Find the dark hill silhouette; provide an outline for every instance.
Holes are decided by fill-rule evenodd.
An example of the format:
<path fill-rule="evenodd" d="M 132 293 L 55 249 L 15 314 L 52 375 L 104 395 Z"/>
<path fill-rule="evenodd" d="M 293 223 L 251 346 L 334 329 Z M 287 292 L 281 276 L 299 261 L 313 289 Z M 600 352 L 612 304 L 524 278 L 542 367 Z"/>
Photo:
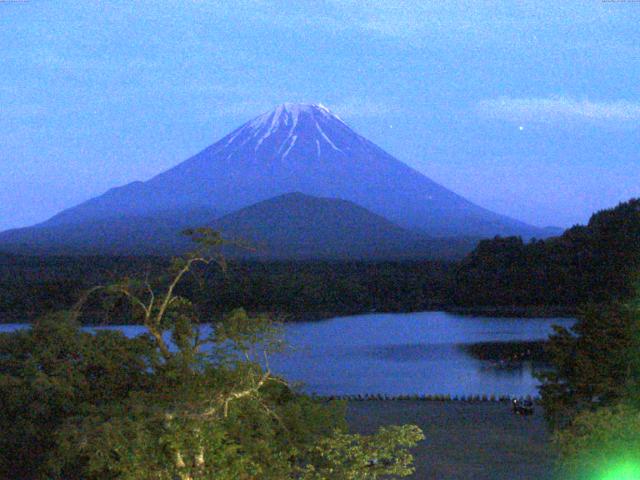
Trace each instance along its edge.
<path fill-rule="evenodd" d="M 630 297 L 634 291 L 640 274 L 640 199 L 632 199 L 613 208 L 595 213 L 586 226 L 574 226 L 558 237 L 527 243 L 516 237 L 482 240 L 477 247 L 459 266 L 452 284 L 451 299 L 458 305 L 477 306 L 559 305 L 573 307 L 588 303 L 607 303 L 613 300 L 624 300 Z"/>
<path fill-rule="evenodd" d="M 429 238 L 422 234 L 404 229 L 352 202 L 336 199 L 314 197 L 295 192 L 269 199 L 225 216 L 214 222 L 212 226 L 228 237 L 245 239 L 257 247 L 255 254 L 243 254 L 249 257 L 274 258 L 321 259 L 331 258 L 374 259 L 424 258 L 453 258 L 460 257 L 472 249 L 478 240 L 470 239 L 439 239 Z"/>

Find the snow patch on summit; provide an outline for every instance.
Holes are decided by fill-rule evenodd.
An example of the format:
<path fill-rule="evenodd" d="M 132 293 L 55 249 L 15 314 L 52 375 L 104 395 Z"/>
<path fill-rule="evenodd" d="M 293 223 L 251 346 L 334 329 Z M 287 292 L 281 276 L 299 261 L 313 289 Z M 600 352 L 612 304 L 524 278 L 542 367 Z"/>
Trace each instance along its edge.
<path fill-rule="evenodd" d="M 251 138 L 258 138 L 253 148 L 256 153 L 266 140 L 286 128 L 288 131 L 286 136 L 280 143 L 278 154 L 287 146 L 283 158 L 288 154 L 298 138 L 309 134 L 314 128 L 328 144 L 336 151 L 342 152 L 320 126 L 319 119 L 336 120 L 343 124 L 345 123 L 335 115 L 325 106 L 321 104 L 303 104 L 285 103 L 278 106 L 273 110 L 265 113 L 250 122 L 235 135 L 231 137 L 227 143 L 229 145 L 242 133 Z M 320 145 L 316 139 L 318 158 L 320 155 Z M 299 131 L 301 127 L 307 131 Z"/>

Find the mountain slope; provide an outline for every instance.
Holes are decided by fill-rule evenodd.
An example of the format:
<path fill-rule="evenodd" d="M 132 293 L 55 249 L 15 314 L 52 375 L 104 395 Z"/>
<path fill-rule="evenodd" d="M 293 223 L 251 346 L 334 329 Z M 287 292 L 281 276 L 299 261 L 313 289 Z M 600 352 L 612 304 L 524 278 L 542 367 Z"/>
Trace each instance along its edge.
<path fill-rule="evenodd" d="M 388 259 L 409 258 L 447 258 L 460 257 L 471 250 L 477 242 L 471 239 L 430 239 L 421 234 L 409 231 L 349 201 L 334 199 L 313 197 L 299 193 L 289 193 L 261 202 L 225 216 L 214 222 L 212 226 L 230 238 L 240 238 L 248 241 L 256 247 L 256 253 L 247 256 L 266 258 L 296 258 L 300 259 L 337 258 Z"/>
<path fill-rule="evenodd" d="M 147 216 L 133 214 L 91 219 L 73 224 L 46 225 L 0 233 L 0 249 L 16 253 L 31 254 L 50 254 L 171 255 L 184 252 L 193 246 L 181 233 L 184 228 L 207 225 L 223 232 L 226 238 L 247 240 L 256 251 L 231 248 L 225 253 L 229 256 L 262 259 L 422 259 L 430 258 L 449 259 L 461 258 L 476 246 L 478 239 L 468 238 L 429 238 L 422 234 L 404 229 L 383 218 L 349 201 L 314 197 L 298 193 L 289 193 L 244 208 L 215 220 L 215 212 L 208 210 L 197 210 L 178 216 L 166 212 Z"/>
<path fill-rule="evenodd" d="M 161 255 L 182 251 L 190 246 L 190 241 L 180 233 L 186 228 L 208 224 L 220 215 L 216 211 L 206 208 L 182 209 L 176 212 L 164 211 L 141 213 L 129 212 L 125 214 L 113 213 L 109 216 L 89 218 L 73 223 L 46 223 L 33 227 L 11 230 L 0 233 L 0 251 L 25 254 L 99 254 L 122 255 L 154 254 Z"/>
<path fill-rule="evenodd" d="M 349 200 L 403 227 L 419 230 L 432 236 L 491 236 L 498 235 L 547 236 L 545 231 L 479 207 L 434 182 L 396 159 L 357 133 L 321 105 L 285 104 L 248 122 L 211 146 L 173 168 L 145 182 L 135 182 L 109 191 L 103 195 L 60 213 L 43 224 L 48 226 L 72 224 L 110 217 L 115 213 L 126 216 L 148 216 L 159 210 L 177 212 L 194 208 L 212 208 L 225 214 L 281 194 L 296 191 L 315 196 Z"/>

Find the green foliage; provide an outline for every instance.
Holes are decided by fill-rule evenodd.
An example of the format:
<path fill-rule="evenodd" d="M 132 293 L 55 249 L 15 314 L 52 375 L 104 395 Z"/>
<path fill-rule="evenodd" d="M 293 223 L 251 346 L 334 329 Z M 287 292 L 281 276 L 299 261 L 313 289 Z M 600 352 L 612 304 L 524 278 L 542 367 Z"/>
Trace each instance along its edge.
<path fill-rule="evenodd" d="M 349 435 L 344 422 L 344 404 L 333 402 L 326 404 L 299 394 L 269 370 L 268 354 L 282 347 L 277 328 L 267 316 L 252 316 L 237 308 L 211 327 L 211 335 L 202 337 L 200 310 L 184 295 L 177 294 L 180 282 L 200 266 L 215 264 L 224 269 L 227 264 L 207 248 L 219 246 L 219 238 L 207 229 L 198 230 L 203 248 L 173 263 L 167 276 L 156 282 L 127 279 L 90 292 L 94 295 L 120 295 L 130 303 L 130 314 L 145 325 L 148 333 L 132 340 L 112 331 L 83 332 L 74 320 L 92 298 L 86 295 L 73 314 L 37 322 L 31 329 L 0 336 L 0 465 L 5 478 L 69 480 L 136 479 L 194 480 L 199 479 L 235 480 L 250 479 L 369 479 L 405 476 L 412 471 L 409 451 L 423 436 L 418 427 L 388 427 L 371 436 Z"/>
<path fill-rule="evenodd" d="M 549 359 L 554 369 L 541 375 L 542 380 L 541 395 L 546 417 L 553 427 L 567 426 L 579 412 L 613 404 L 627 395 L 633 371 L 635 337 L 634 328 L 639 321 L 638 312 L 626 305 L 615 304 L 608 306 L 589 306 L 584 308 L 572 330 L 556 327 L 556 333 L 551 336 L 547 349 Z"/>
<path fill-rule="evenodd" d="M 560 452 L 560 461 L 558 467 L 558 478 L 569 480 L 589 480 L 637 478 L 640 473 L 640 410 L 628 404 L 621 404 L 603 408 L 593 412 L 584 412 L 577 416 L 571 426 L 555 435 L 554 440 Z M 627 477 L 616 473 L 631 468 L 635 475 Z"/>
<path fill-rule="evenodd" d="M 143 391 L 151 385 L 147 367 L 156 355 L 148 337 L 140 337 L 134 340 L 126 339 L 120 332 L 102 331 L 92 334 L 80 331 L 76 324 L 62 314 L 46 318 L 34 324 L 31 329 L 0 335 L 0 435 L 1 478 L 35 478 L 42 474 L 42 468 L 56 446 L 52 433 L 61 427 L 68 418 L 83 413 L 94 407 L 120 401 L 128 397 L 130 391 Z"/>
<path fill-rule="evenodd" d="M 558 479 L 590 480 L 639 478 L 640 472 L 640 289 L 633 301 L 620 305 L 587 309 L 571 332 L 559 328 L 551 340 L 551 350 L 556 372 L 547 374 L 541 391 L 546 414 L 556 430 L 554 440 L 559 450 Z"/>
<path fill-rule="evenodd" d="M 172 480 L 176 478 L 208 478 L 235 479 L 260 470 L 260 465 L 242 451 L 240 445 L 229 438 L 224 424 L 212 421 L 202 421 L 196 417 L 180 416 L 165 412 L 166 406 L 151 397 L 144 401 L 131 399 L 123 405 L 115 405 L 67 423 L 56 435 L 57 455 L 49 464 L 54 478 L 113 479 L 134 480 L 148 478 Z"/>
<path fill-rule="evenodd" d="M 329 480 L 333 479 L 356 480 L 372 480 L 385 477 L 389 475 L 406 476 L 414 472 L 412 465 L 413 459 L 407 449 L 412 447 L 425 438 L 419 427 L 409 426 L 381 428 L 380 432 L 374 436 L 364 436 L 344 433 L 337 430 L 332 436 L 323 439 L 309 450 L 313 461 L 301 467 L 299 478 L 306 480 Z"/>

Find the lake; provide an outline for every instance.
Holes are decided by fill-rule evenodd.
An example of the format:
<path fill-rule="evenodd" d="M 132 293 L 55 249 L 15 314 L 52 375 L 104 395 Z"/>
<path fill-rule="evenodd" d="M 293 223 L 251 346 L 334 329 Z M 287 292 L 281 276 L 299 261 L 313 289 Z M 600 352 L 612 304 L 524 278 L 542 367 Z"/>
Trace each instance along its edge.
<path fill-rule="evenodd" d="M 465 316 L 440 312 L 420 312 L 404 314 L 370 314 L 335 318 L 322 321 L 294 323 L 285 325 L 285 337 L 291 347 L 285 352 L 274 356 L 270 361 L 272 370 L 292 382 L 303 382 L 305 392 L 323 395 L 383 394 L 388 395 L 425 394 L 474 395 L 537 395 L 537 382 L 532 373 L 541 366 L 523 361 L 507 369 L 497 367 L 495 363 L 474 358 L 464 350 L 464 346 L 480 342 L 509 342 L 543 340 L 552 332 L 552 325 L 570 326 L 574 320 L 564 318 L 542 319 L 498 318 Z M 127 335 L 135 335 L 144 329 L 139 326 L 120 326 Z M 25 325 L 0 325 L 0 332 L 14 330 Z"/>

